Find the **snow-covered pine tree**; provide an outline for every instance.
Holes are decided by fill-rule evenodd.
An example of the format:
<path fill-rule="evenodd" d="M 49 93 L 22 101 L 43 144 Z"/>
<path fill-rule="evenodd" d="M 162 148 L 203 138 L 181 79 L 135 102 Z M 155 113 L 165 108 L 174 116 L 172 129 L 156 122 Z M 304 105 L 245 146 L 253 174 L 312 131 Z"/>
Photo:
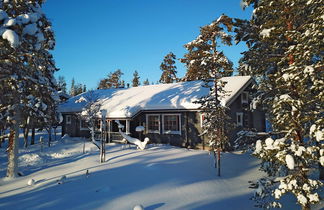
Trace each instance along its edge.
<path fill-rule="evenodd" d="M 52 56 L 48 51 L 54 48 L 54 35 L 49 22 L 41 9 L 42 0 L 32 0 L 28 1 L 0 1 L 0 43 L 1 47 L 0 60 L 0 119 L 10 131 L 8 154 L 8 162 L 7 177 L 16 177 L 18 170 L 18 145 L 19 127 L 27 116 L 45 121 L 51 117 L 49 113 L 55 100 L 54 93 L 57 89 L 55 80 L 53 74 L 56 70 Z"/>
<path fill-rule="evenodd" d="M 71 96 L 75 96 L 76 95 L 75 91 L 76 93 L 75 81 L 73 77 L 71 83 L 70 94 Z"/>
<path fill-rule="evenodd" d="M 225 126 L 229 123 L 229 118 L 227 114 L 225 105 L 221 103 L 221 95 L 225 94 L 223 89 L 225 84 L 221 79 L 222 77 L 230 75 L 233 71 L 232 64 L 223 53 L 218 51 L 217 46 L 217 42 L 220 41 L 224 44 L 231 45 L 232 37 L 225 32 L 225 26 L 227 31 L 232 31 L 232 20 L 228 16 L 223 15 L 209 25 L 201 27 L 200 34 L 195 40 L 185 45 L 189 52 L 187 53 L 182 61 L 186 63 L 188 70 L 184 80 L 190 80 L 201 79 L 205 81 L 205 85 L 210 88 L 210 93 L 196 102 L 200 103 L 205 117 L 205 121 L 203 124 L 204 133 L 206 133 L 209 139 L 209 143 L 212 151 L 214 152 L 215 158 L 217 158 L 218 174 L 220 177 L 220 153 L 228 143 L 227 133 L 230 126 Z"/>
<path fill-rule="evenodd" d="M 150 85 L 150 83 L 148 79 L 146 79 L 143 83 L 143 85 Z"/>
<path fill-rule="evenodd" d="M 132 86 L 135 87 L 136 87 L 140 85 L 140 80 L 139 82 L 140 77 L 137 71 L 135 69 L 135 71 L 133 75 Z"/>
<path fill-rule="evenodd" d="M 111 72 L 107 75 L 107 78 L 101 80 L 98 86 L 98 89 L 118 88 L 121 87 L 122 82 L 121 77 L 123 74 L 121 70 L 119 69 L 115 70 L 117 71 Z"/>
<path fill-rule="evenodd" d="M 228 34 L 224 32 L 223 26 L 227 27 L 228 31 L 232 31 L 232 21 L 228 16 L 222 15 L 219 19 L 210 24 L 200 28 L 200 35 L 196 39 L 189 43 L 184 46 L 189 52 L 183 56 L 185 57 L 179 60 L 187 66 L 187 72 L 183 79 L 184 81 L 200 80 L 209 79 L 211 76 L 214 77 L 216 76 L 210 74 L 216 72 L 211 72 L 211 68 L 220 73 L 222 73 L 218 76 L 231 76 L 233 71 L 232 64 L 226 57 L 223 53 L 217 50 L 217 46 L 216 39 L 220 39 L 224 45 L 231 45 L 232 37 Z"/>
<path fill-rule="evenodd" d="M 59 76 L 58 79 L 58 90 L 64 92 L 62 93 L 67 93 L 67 87 L 66 87 L 67 85 L 65 79 L 65 77 L 63 76 Z"/>
<path fill-rule="evenodd" d="M 268 117 L 274 130 L 283 134 L 280 138 L 270 137 L 265 142 L 257 141 L 255 154 L 264 161 L 262 169 L 272 176 L 278 176 L 283 169 L 288 173 L 281 177 L 279 186 L 271 181 L 260 183 L 260 188 L 255 198 L 261 207 L 267 208 L 280 205 L 272 200 L 264 201 L 270 197 L 278 199 L 284 194 L 289 192 L 296 196 L 298 202 L 302 209 L 310 209 L 311 204 L 316 203 L 320 201 L 317 189 L 323 184 L 311 172 L 324 165 L 324 148 L 323 144 L 324 138 L 323 134 L 324 130 L 324 85 L 323 78 L 324 74 L 323 45 L 324 36 L 323 31 L 323 19 L 324 5 L 322 0 L 282 0 L 274 1 L 243 0 L 245 6 L 253 5 L 254 9 L 251 21 L 238 21 L 237 40 L 242 40 L 248 42 L 249 50 L 245 52 L 241 63 L 247 68 L 240 68 L 251 72 L 258 82 L 258 94 L 268 112 Z"/>
<path fill-rule="evenodd" d="M 161 71 L 162 69 L 162 74 L 160 79 L 159 82 L 164 84 L 169 83 L 177 82 L 178 80 L 177 76 L 176 75 L 177 73 L 175 63 L 176 55 L 175 55 L 171 52 L 165 56 L 163 61 L 160 66 Z"/>

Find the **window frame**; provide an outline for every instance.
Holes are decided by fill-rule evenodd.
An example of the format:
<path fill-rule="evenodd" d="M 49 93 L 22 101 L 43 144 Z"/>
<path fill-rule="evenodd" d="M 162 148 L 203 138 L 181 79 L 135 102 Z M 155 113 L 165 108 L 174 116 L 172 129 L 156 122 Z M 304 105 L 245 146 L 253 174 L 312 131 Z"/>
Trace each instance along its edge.
<path fill-rule="evenodd" d="M 70 115 L 66 115 L 66 124 L 69 124 L 69 126 L 72 122 L 72 116 Z M 69 119 L 69 120 L 68 121 L 68 119 Z"/>
<path fill-rule="evenodd" d="M 162 133 L 165 134 L 172 134 L 181 135 L 181 114 L 177 114 L 172 113 L 168 114 L 162 114 Z M 178 118 L 178 126 L 179 130 L 165 130 L 165 116 L 177 116 Z"/>
<path fill-rule="evenodd" d="M 243 128 L 243 123 L 244 119 L 242 118 L 244 117 L 243 112 L 236 112 L 236 125 L 237 127 L 242 126 Z M 240 123 L 239 120 L 239 116 L 240 118 Z"/>
<path fill-rule="evenodd" d="M 89 128 L 87 127 L 82 127 L 82 122 L 83 120 L 86 124 L 86 121 L 81 119 L 80 119 L 79 123 L 80 121 L 80 131 L 85 130 L 89 130 Z"/>
<path fill-rule="evenodd" d="M 147 124 L 146 129 L 146 133 L 152 133 L 161 134 L 161 119 L 160 114 L 146 114 L 146 126 Z M 158 130 L 150 130 L 149 127 L 149 117 L 152 116 L 157 116 L 158 118 Z"/>
<path fill-rule="evenodd" d="M 248 104 L 249 97 L 249 93 L 247 91 L 243 91 L 241 95 L 241 103 L 244 104 Z"/>

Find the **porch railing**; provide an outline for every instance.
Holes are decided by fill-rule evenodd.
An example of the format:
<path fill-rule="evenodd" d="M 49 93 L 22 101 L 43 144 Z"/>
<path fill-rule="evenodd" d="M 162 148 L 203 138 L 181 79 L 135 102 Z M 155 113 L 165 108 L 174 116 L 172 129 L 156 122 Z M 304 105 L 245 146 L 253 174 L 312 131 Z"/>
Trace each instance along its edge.
<path fill-rule="evenodd" d="M 95 139 L 99 140 L 103 138 L 107 140 L 107 142 L 120 141 L 123 139 L 123 138 L 119 132 L 106 132 L 102 133 L 100 132 L 96 132 L 95 137 Z"/>

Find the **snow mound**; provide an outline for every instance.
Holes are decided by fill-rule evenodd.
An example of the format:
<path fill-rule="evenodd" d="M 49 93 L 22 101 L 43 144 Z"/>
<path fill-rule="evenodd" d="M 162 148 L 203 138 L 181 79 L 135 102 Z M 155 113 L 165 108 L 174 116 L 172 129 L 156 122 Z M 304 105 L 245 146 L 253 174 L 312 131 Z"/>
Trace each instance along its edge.
<path fill-rule="evenodd" d="M 133 210 L 144 210 L 144 207 L 141 205 L 138 205 L 134 206 Z"/>
<path fill-rule="evenodd" d="M 37 154 L 33 153 L 29 154 L 27 154 L 21 155 L 18 159 L 20 167 L 21 166 L 32 166 L 39 165 L 43 164 L 44 160 Z"/>
<path fill-rule="evenodd" d="M 29 179 L 31 180 L 28 180 L 27 184 L 28 186 L 32 186 L 35 185 L 35 180 L 33 179 Z"/>

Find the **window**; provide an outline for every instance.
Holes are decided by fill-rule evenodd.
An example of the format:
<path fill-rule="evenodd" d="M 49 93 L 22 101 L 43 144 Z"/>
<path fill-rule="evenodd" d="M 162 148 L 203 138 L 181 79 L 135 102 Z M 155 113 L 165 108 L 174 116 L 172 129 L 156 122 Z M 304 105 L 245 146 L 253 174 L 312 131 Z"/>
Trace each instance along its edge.
<path fill-rule="evenodd" d="M 71 115 L 66 115 L 66 124 L 71 124 Z"/>
<path fill-rule="evenodd" d="M 239 126 L 243 126 L 243 113 L 242 112 L 238 112 L 237 114 L 236 112 L 236 125 Z"/>
<path fill-rule="evenodd" d="M 146 116 L 147 132 L 150 133 L 160 133 L 160 115 L 149 114 L 147 115 Z"/>
<path fill-rule="evenodd" d="M 180 114 L 164 114 L 162 115 L 163 123 L 163 133 L 166 134 L 181 134 L 181 128 L 180 130 L 181 125 L 180 120 L 181 122 Z"/>
<path fill-rule="evenodd" d="M 206 120 L 205 115 L 206 114 L 201 114 L 200 117 L 201 121 L 200 122 L 201 128 L 202 128 L 205 122 L 205 118 Z"/>
<path fill-rule="evenodd" d="M 248 92 L 244 92 L 246 91 L 242 92 L 241 96 L 241 100 L 242 104 L 247 104 L 248 102 Z"/>
<path fill-rule="evenodd" d="M 84 120 L 80 120 L 80 130 L 89 130 L 88 127 L 88 123 Z"/>

